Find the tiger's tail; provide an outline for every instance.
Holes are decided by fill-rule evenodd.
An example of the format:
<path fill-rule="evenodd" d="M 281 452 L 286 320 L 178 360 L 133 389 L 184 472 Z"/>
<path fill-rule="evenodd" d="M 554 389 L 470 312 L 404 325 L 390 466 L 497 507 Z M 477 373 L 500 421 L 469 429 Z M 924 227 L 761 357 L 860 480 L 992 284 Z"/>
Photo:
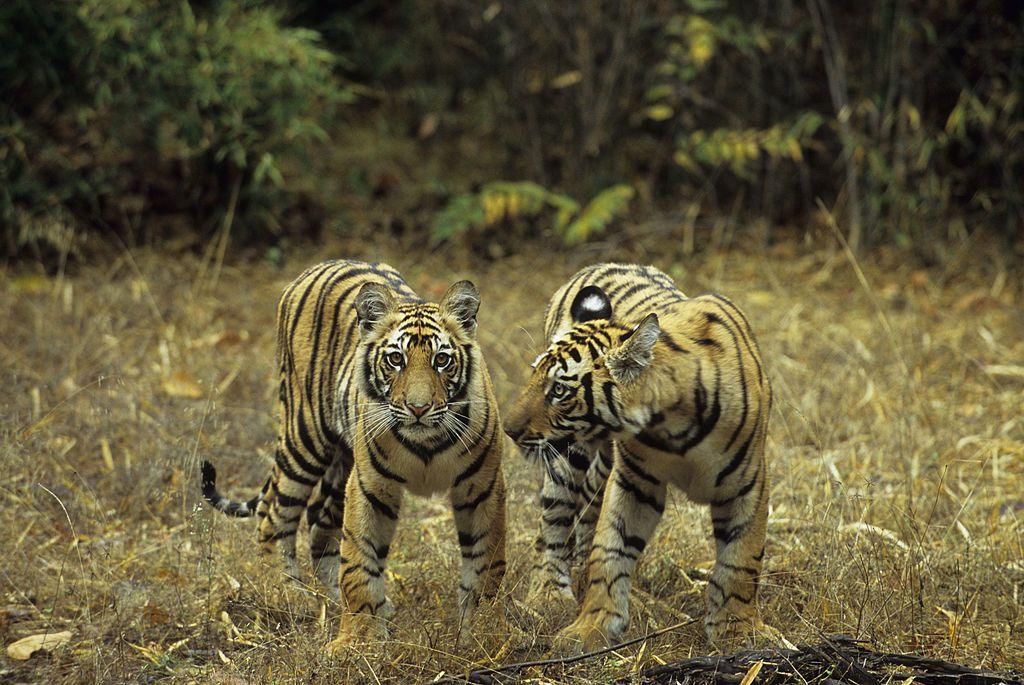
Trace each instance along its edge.
<path fill-rule="evenodd" d="M 246 501 L 237 501 L 226 497 L 219 492 L 216 486 L 216 470 L 210 462 L 203 460 L 201 467 L 201 484 L 203 497 L 216 509 L 230 516 L 242 518 L 251 517 L 257 513 L 257 508 L 265 496 L 272 480 L 269 476 L 258 494 Z"/>

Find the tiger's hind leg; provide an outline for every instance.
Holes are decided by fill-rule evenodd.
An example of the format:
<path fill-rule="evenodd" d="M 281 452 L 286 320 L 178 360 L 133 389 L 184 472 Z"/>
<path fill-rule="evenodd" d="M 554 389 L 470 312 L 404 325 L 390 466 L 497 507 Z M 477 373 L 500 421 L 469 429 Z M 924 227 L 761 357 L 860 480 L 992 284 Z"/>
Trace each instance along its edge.
<path fill-rule="evenodd" d="M 333 462 L 322 478 L 316 496 L 306 510 L 307 522 L 309 529 L 309 548 L 312 567 L 319 582 L 329 598 L 335 601 L 339 600 L 338 580 L 340 552 L 340 541 L 344 507 L 344 491 L 347 477 L 352 467 L 352 453 L 346 446 L 339 446 Z"/>
<path fill-rule="evenodd" d="M 575 548 L 572 532 L 578 516 L 583 483 L 590 463 L 590 455 L 587 451 L 570 448 L 567 453 L 546 461 L 544 477 L 540 500 L 541 508 L 541 525 L 536 547 L 542 554 L 541 562 L 534 564 L 529 594 L 529 603 L 549 608 L 553 603 L 566 609 L 575 608 L 575 596 L 572 589 L 571 569 Z"/>
<path fill-rule="evenodd" d="M 716 560 L 708 586 L 708 612 L 705 619 L 705 628 L 710 641 L 730 648 L 743 641 L 750 642 L 755 630 L 760 628 L 756 603 L 759 581 L 765 549 L 765 538 L 768 503 L 768 479 L 762 454 L 757 454 L 751 461 L 753 473 L 747 475 L 748 480 L 740 484 L 732 496 L 711 502 L 711 512 L 716 548 Z M 756 446 L 760 453 L 764 446 Z"/>
<path fill-rule="evenodd" d="M 264 550 L 279 544 L 285 574 L 300 582 L 302 576 L 296 557 L 296 536 L 302 515 L 307 506 L 312 491 L 325 472 L 329 463 L 329 450 L 315 444 L 315 440 L 306 429 L 302 417 L 296 417 L 299 426 L 295 431 L 308 442 L 299 447 L 304 441 L 286 433 L 280 436 L 276 456 L 276 469 L 278 476 L 272 487 L 270 500 L 259 529 L 259 544 Z"/>

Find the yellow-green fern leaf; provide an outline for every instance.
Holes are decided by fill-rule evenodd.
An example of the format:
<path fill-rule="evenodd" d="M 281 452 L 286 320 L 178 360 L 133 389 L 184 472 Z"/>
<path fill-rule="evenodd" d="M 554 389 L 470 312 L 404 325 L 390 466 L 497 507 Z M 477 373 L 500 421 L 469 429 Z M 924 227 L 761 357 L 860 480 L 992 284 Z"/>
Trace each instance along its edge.
<path fill-rule="evenodd" d="M 599 233 L 603 232 L 614 219 L 624 214 L 635 194 L 634 189 L 628 184 L 619 184 L 606 189 L 593 198 L 572 222 L 567 225 L 563 233 L 563 240 L 570 245 L 579 243 Z"/>

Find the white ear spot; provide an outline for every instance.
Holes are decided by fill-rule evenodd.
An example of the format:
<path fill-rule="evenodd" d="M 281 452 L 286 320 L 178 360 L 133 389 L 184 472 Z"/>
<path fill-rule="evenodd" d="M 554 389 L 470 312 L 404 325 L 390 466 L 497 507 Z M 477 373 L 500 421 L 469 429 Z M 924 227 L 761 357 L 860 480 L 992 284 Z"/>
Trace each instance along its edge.
<path fill-rule="evenodd" d="M 580 289 L 570 307 L 570 315 L 574 323 L 580 323 L 592 320 L 612 318 L 612 305 L 606 293 L 599 287 L 595 285 L 587 285 Z"/>
<path fill-rule="evenodd" d="M 599 296 L 595 294 L 589 294 L 581 303 L 582 308 L 588 311 L 600 311 L 603 309 L 605 301 Z"/>

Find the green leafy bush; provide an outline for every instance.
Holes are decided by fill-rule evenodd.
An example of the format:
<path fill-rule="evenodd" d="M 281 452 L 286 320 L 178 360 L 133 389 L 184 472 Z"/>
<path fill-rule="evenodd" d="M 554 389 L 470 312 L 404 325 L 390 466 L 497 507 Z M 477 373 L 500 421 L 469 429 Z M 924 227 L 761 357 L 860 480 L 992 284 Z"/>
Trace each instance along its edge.
<path fill-rule="evenodd" d="M 38 3 L 27 0 L 13 0 L 0 9 L 0 42 L 9 47 L 0 61 L 0 80 L 5 104 L 0 107 L 0 220 L 9 251 L 32 237 L 31 227 L 39 216 L 58 216 L 87 228 L 112 228 L 131 241 L 159 230 L 159 224 L 178 221 L 205 233 L 222 224 L 230 205 L 237 226 L 250 234 L 281 230 L 280 215 L 297 200 L 286 170 L 287 162 L 327 139 L 323 124 L 332 107 L 352 98 L 334 77 L 336 58 L 319 44 L 315 31 L 283 27 L 281 11 L 245 3 L 214 2 L 200 11 L 190 3 L 153 0 L 86 0 L 80 3 Z M 160 221 L 142 221 L 157 215 Z"/>
<path fill-rule="evenodd" d="M 10 252 L 24 241 L 66 239 L 68 226 L 112 228 L 130 241 L 186 228 L 206 235 L 234 216 L 235 233 L 270 237 L 296 224 L 311 226 L 302 209 L 324 205 L 324 179 L 336 174 L 357 198 L 376 204 L 400 185 L 409 212 L 379 203 L 389 216 L 429 209 L 437 188 L 465 187 L 495 178 L 526 178 L 535 185 L 490 183 L 479 193 L 458 197 L 436 218 L 433 239 L 496 226 L 512 214 L 547 221 L 561 239 L 575 242 L 602 229 L 627 196 L 612 192 L 589 213 L 574 202 L 624 180 L 644 198 L 646 209 L 756 215 L 772 223 L 804 225 L 819 199 L 835 211 L 853 243 L 934 244 L 939 225 L 985 226 L 1013 239 L 1024 216 L 1024 59 L 1024 20 L 1014 3 L 980 0 L 971 12 L 945 0 L 851 4 L 825 0 L 791 3 L 731 0 L 598 3 L 576 0 L 361 2 L 182 0 L 83 0 L 77 3 L 7 0 L 0 13 L 0 232 Z M 348 144 L 317 166 L 335 106 L 351 100 L 355 87 L 365 96 L 358 120 L 335 122 L 333 133 Z M 367 158 L 382 171 L 367 174 Z"/>

